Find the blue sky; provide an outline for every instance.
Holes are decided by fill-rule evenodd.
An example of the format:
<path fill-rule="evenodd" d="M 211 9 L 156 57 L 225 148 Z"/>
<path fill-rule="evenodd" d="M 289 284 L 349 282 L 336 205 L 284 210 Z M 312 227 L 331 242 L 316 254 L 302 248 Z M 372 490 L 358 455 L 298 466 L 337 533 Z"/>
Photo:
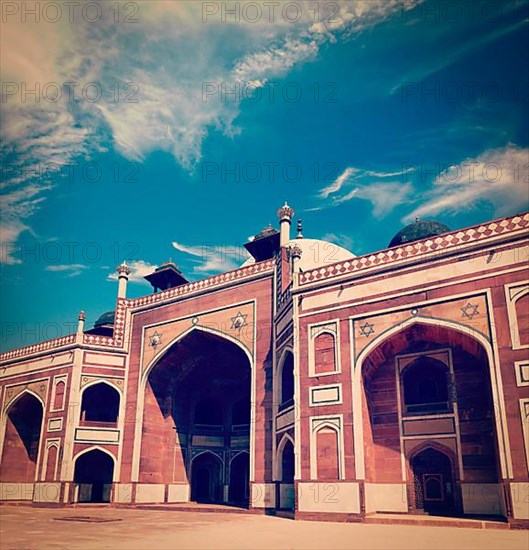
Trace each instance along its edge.
<path fill-rule="evenodd" d="M 524 1 L 485 2 L 297 1 L 285 12 L 283 2 L 272 15 L 263 2 L 239 2 L 239 12 L 225 13 L 233 2 L 161 1 L 140 2 L 82 2 L 71 13 L 61 2 L 62 12 L 13 13 L 2 5 L 2 99 L 1 280 L 2 350 L 70 333 L 80 310 L 85 309 L 89 327 L 101 313 L 114 307 L 117 285 L 111 274 L 124 258 L 134 267 L 128 296 L 139 296 L 151 290 L 141 277 L 171 256 L 191 280 L 236 267 L 245 260 L 240 245 L 270 223 L 277 226 L 276 209 L 287 199 L 303 220 L 305 236 L 335 241 L 358 255 L 384 248 L 397 230 L 416 217 L 438 219 L 454 229 L 528 209 L 529 4 Z"/>

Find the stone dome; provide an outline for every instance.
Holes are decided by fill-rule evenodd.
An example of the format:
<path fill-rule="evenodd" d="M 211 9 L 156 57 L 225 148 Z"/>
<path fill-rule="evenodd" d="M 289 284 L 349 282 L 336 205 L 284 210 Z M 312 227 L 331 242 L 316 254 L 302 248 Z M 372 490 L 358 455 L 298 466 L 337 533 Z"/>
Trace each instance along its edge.
<path fill-rule="evenodd" d="M 114 310 L 103 313 L 95 322 L 94 325 L 95 329 L 97 327 L 108 326 L 112 326 L 114 325 L 115 317 L 115 312 Z"/>
<path fill-rule="evenodd" d="M 406 244 L 416 241 L 437 236 L 452 231 L 449 227 L 439 222 L 431 220 L 420 220 L 418 219 L 402 229 L 393 237 L 388 246 L 389 248 Z"/>

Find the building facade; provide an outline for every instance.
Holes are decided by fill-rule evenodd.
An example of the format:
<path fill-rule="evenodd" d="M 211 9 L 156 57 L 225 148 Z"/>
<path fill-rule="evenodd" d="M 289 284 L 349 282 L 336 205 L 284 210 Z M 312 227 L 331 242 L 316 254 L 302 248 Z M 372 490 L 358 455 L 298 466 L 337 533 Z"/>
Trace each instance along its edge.
<path fill-rule="evenodd" d="M 268 227 L 245 245 L 252 257 L 236 270 L 190 283 L 171 261 L 147 277 L 155 292 L 140 298 L 126 298 L 129 267 L 120 265 L 116 310 L 103 315 L 92 329 L 86 329 L 81 311 L 76 334 L 3 353 L 0 357 L 0 500 L 56 504 L 103 502 L 125 505 L 197 501 L 243 505 L 262 510 L 294 509 L 296 518 L 360 521 L 376 513 L 503 517 L 515 526 L 529 526 L 529 213 L 455 231 L 434 222 L 417 221 L 399 232 L 386 249 L 359 257 L 332 243 L 289 234 L 293 210 L 286 205 L 279 210 L 280 232 Z"/>

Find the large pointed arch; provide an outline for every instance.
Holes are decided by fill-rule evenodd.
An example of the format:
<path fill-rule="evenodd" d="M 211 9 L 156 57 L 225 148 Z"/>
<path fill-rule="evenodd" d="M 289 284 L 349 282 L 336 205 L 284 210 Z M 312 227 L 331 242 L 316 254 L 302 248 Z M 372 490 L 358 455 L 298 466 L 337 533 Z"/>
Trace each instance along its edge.
<path fill-rule="evenodd" d="M 2 479 L 6 481 L 25 482 L 37 481 L 39 474 L 39 465 L 43 446 L 45 403 L 41 396 L 29 388 L 24 388 L 24 390 L 14 397 L 11 401 L 6 404 L 0 427 L 0 463 L 10 459 L 5 456 L 7 452 L 16 465 L 16 468 L 4 468 L 2 476 L 8 476 L 14 479 Z M 35 419 L 35 414 L 28 414 L 25 420 L 16 414 L 16 407 L 25 399 L 30 399 L 29 403 L 34 403 L 39 409 L 39 419 Z M 17 416 L 17 421 L 10 416 L 12 412 Z M 9 438 L 13 444 L 6 444 Z M 33 428 L 28 433 L 28 426 Z"/>
<path fill-rule="evenodd" d="M 134 450 L 132 465 L 132 477 L 133 481 L 168 483 L 175 479 L 183 483 L 189 483 L 193 450 L 187 448 L 187 440 L 193 445 L 200 445 L 193 442 L 203 436 L 219 436 L 212 426 L 193 423 L 190 406 L 205 398 L 218 400 L 223 408 L 223 418 L 228 420 L 235 401 L 243 398 L 248 400 L 250 415 L 247 434 L 237 433 L 238 437 L 247 437 L 243 445 L 249 445 L 249 476 L 253 478 L 253 460 L 255 404 L 255 377 L 253 355 L 243 343 L 230 335 L 212 328 L 195 325 L 172 339 L 170 343 L 150 360 L 142 373 L 138 387 L 137 405 L 139 417 L 135 427 L 136 439 L 139 443 Z M 165 451 L 155 454 L 148 441 L 148 433 L 157 433 L 169 444 L 164 446 Z M 174 452 L 170 449 L 175 432 L 181 443 Z M 139 465 L 149 463 L 149 469 Z M 226 390 L 219 390 L 227 383 Z"/>
<path fill-rule="evenodd" d="M 495 411 L 494 418 L 498 441 L 500 468 L 503 478 L 512 477 L 512 465 L 509 442 L 506 436 L 507 433 L 503 391 L 499 366 L 499 358 L 489 339 L 481 332 L 473 328 L 451 320 L 416 316 L 394 326 L 380 334 L 364 348 L 355 360 L 353 354 L 351 358 L 354 366 L 352 386 L 353 412 L 355 426 L 354 435 L 354 444 L 358 459 L 355 463 L 357 479 L 365 479 L 364 436 L 362 400 L 362 376 L 363 368 L 367 358 L 378 348 L 392 337 L 399 333 L 415 326 L 439 327 L 460 333 L 483 349 L 487 359 L 491 385 L 493 404 Z M 351 349 L 351 354 L 355 353 Z"/>
<path fill-rule="evenodd" d="M 45 402 L 41 396 L 36 392 L 28 388 L 24 388 L 24 390 L 18 394 L 9 401 L 6 404 L 4 409 L 6 414 L 11 407 L 21 398 L 26 394 L 28 394 L 37 399 L 40 403 L 44 412 L 45 408 Z"/>
<path fill-rule="evenodd" d="M 161 350 L 154 356 L 144 368 L 142 372 L 141 379 L 142 385 L 145 386 L 150 373 L 154 367 L 171 349 L 174 345 L 194 332 L 199 332 L 208 333 L 227 340 L 241 348 L 247 356 L 247 357 L 253 370 L 253 354 L 241 341 L 226 333 L 212 328 L 200 325 L 196 325 L 191 327 L 174 338 Z"/>

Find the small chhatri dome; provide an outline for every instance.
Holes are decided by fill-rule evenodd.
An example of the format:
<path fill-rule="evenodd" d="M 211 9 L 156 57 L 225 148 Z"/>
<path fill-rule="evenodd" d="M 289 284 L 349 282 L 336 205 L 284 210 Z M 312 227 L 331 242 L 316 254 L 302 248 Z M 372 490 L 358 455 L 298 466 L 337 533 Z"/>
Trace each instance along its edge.
<path fill-rule="evenodd" d="M 270 236 L 275 234 L 279 232 L 269 224 L 268 226 L 257 234 L 255 235 L 254 239 L 258 239 Z"/>
<path fill-rule="evenodd" d="M 405 227 L 396 234 L 388 245 L 389 248 L 406 244 L 419 240 L 437 236 L 452 231 L 449 227 L 439 222 L 431 220 L 421 220 L 417 217 L 414 222 Z"/>
<path fill-rule="evenodd" d="M 94 323 L 94 328 L 106 326 L 112 326 L 114 325 L 115 317 L 115 312 L 114 310 L 103 313 Z"/>
<path fill-rule="evenodd" d="M 294 215 L 294 210 L 288 205 L 286 201 L 285 200 L 285 204 L 278 210 L 277 214 L 280 221 L 285 221 L 285 220 L 290 222 L 292 218 Z"/>

